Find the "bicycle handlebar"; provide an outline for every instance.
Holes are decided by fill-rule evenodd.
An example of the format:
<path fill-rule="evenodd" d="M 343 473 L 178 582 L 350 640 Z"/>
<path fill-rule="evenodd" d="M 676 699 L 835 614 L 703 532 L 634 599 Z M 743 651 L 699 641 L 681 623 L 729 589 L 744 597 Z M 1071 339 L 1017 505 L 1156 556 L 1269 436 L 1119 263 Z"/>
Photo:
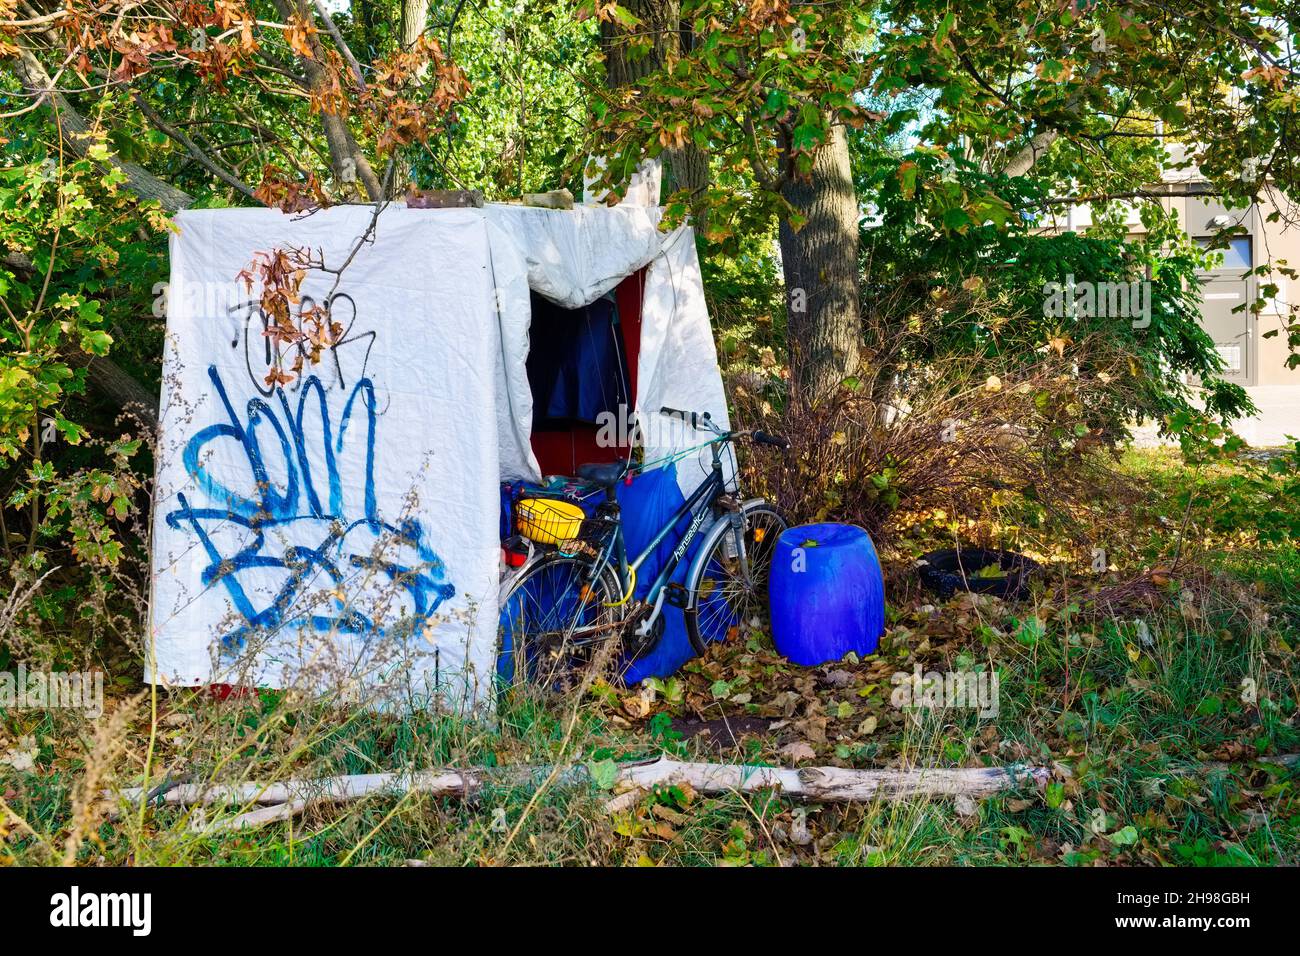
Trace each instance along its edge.
<path fill-rule="evenodd" d="M 749 435 L 753 441 L 760 444 L 764 444 L 779 448 L 783 450 L 789 450 L 791 446 L 791 442 L 782 436 L 755 430 Z"/>
<path fill-rule="evenodd" d="M 660 413 L 666 416 L 681 419 L 688 422 L 691 426 L 697 430 L 701 430 L 701 422 L 712 425 L 711 417 L 708 412 L 700 413 L 685 411 L 665 406 L 660 408 Z"/>
<path fill-rule="evenodd" d="M 695 430 L 707 430 L 727 439 L 748 437 L 756 443 L 767 445 L 788 451 L 792 444 L 782 436 L 761 431 L 738 431 L 724 433 L 714 424 L 708 412 L 699 413 L 686 411 L 665 406 L 660 409 L 661 414 L 682 420 L 690 424 Z"/>

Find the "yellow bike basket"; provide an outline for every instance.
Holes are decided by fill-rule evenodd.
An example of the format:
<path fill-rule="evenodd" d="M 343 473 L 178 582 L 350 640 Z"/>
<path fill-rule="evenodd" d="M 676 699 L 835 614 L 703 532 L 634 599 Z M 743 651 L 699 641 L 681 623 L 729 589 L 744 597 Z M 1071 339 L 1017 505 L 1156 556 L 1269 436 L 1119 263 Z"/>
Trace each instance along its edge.
<path fill-rule="evenodd" d="M 523 498 L 516 503 L 516 529 L 519 534 L 537 543 L 555 545 L 579 537 L 582 522 L 586 516 L 584 512 L 578 505 L 562 500 L 543 498 Z"/>

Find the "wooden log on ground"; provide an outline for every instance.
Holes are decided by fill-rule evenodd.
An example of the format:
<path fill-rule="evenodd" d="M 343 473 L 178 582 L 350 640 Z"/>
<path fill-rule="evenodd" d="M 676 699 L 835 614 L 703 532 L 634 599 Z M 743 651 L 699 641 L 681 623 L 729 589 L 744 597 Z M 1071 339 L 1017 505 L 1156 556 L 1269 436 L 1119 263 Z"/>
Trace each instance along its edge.
<path fill-rule="evenodd" d="M 714 794 L 776 788 L 785 794 L 820 803 L 863 802 L 879 799 L 894 800 L 910 797 L 985 797 L 1000 791 L 1045 784 L 1051 772 L 1046 768 L 1013 765 L 1005 768 L 927 768 L 867 770 L 827 767 L 796 769 L 751 767 L 739 765 L 681 762 L 663 759 L 650 764 L 633 765 L 620 769 L 616 789 L 642 789 L 686 783 L 699 793 Z"/>
<path fill-rule="evenodd" d="M 289 820 L 306 809 L 307 800 L 295 800 L 290 802 L 265 806 L 243 813 L 231 818 L 219 819 L 210 823 L 204 818 L 199 818 L 192 822 L 190 828 L 193 833 L 207 835 L 257 828 L 271 823 Z"/>
<path fill-rule="evenodd" d="M 619 766 L 606 810 L 612 813 L 629 809 L 653 787 L 686 783 L 698 792 L 709 795 L 770 789 L 813 803 L 842 803 L 915 798 L 955 798 L 961 803 L 1028 786 L 1043 787 L 1051 775 L 1049 768 L 1019 765 L 996 768 L 924 768 L 859 770 L 833 767 L 787 768 L 689 762 L 662 758 Z M 153 803 L 176 806 L 257 806 L 253 809 L 209 824 L 204 817 L 191 828 L 207 834 L 252 828 L 294 817 L 312 803 L 348 802 L 382 794 L 424 793 L 432 796 L 471 798 L 489 784 L 514 786 L 539 785 L 551 775 L 552 766 L 523 766 L 517 767 L 360 774 L 266 784 L 211 785 L 180 783 L 155 796 Z M 1201 774 L 1235 770 L 1256 763 L 1291 768 L 1300 766 L 1300 753 L 1259 757 L 1242 763 L 1210 762 L 1187 770 Z M 138 787 L 100 793 L 105 801 L 137 805 L 151 791 Z M 590 776 L 583 765 L 568 767 L 553 781 L 559 785 L 590 784 Z"/>
<path fill-rule="evenodd" d="M 895 800 L 910 797 L 984 797 L 1000 791 L 1045 784 L 1051 772 L 1047 768 L 1016 765 L 1003 768 L 928 768 L 859 770 L 831 767 L 797 769 L 660 760 L 620 765 L 613 786 L 619 793 L 685 783 L 704 795 L 772 789 L 813 802 L 858 802 L 876 799 Z M 514 768 L 456 770 L 452 769 L 339 776 L 271 784 L 251 783 L 232 785 L 181 784 L 160 795 L 156 801 L 168 805 L 282 805 L 303 802 L 348 802 L 372 795 L 415 792 L 444 797 L 471 797 L 489 783 L 516 786 L 539 782 L 551 774 L 551 766 L 526 766 Z M 137 804 L 146 795 L 143 787 L 104 792 L 104 798 Z M 559 784 L 589 783 L 586 767 L 575 766 L 562 773 Z"/>

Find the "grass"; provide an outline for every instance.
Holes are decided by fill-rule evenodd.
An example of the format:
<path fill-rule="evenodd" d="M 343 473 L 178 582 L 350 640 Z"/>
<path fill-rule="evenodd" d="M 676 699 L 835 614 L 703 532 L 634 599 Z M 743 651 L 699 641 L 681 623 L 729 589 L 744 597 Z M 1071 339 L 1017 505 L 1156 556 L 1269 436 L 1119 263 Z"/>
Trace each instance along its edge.
<path fill-rule="evenodd" d="M 1028 599 L 1011 604 L 962 594 L 938 608 L 901 575 L 892 589 L 889 627 L 878 654 L 811 669 L 789 665 L 758 630 L 719 645 L 647 694 L 599 684 L 578 701 L 511 700 L 493 724 L 428 713 L 397 715 L 338 708 L 276 692 L 220 701 L 195 693 L 163 695 L 151 783 L 168 774 L 232 782 L 436 766 L 587 765 L 598 782 L 604 765 L 662 754 L 719 761 L 790 765 L 793 743 L 814 753 L 800 764 L 857 767 L 1037 764 L 1054 770 L 1046 791 L 1012 792 L 974 804 L 919 800 L 844 806 L 803 806 L 774 792 L 704 796 L 679 786 L 655 791 L 624 811 L 608 813 L 600 785 L 490 785 L 473 799 L 382 796 L 346 806 L 314 806 L 298 819 L 253 831 L 215 836 L 191 831 L 196 812 L 167 806 L 110 817 L 94 797 L 101 787 L 139 783 L 150 731 L 146 698 L 118 698 L 115 734 L 71 712 L 15 712 L 0 716 L 0 859 L 24 863 L 304 866 L 434 864 L 659 865 L 1091 865 L 1280 865 L 1300 863 L 1300 770 L 1260 761 L 1263 756 L 1300 752 L 1295 641 L 1300 621 L 1300 560 L 1291 541 L 1270 539 L 1279 505 L 1231 466 L 1190 469 L 1163 453 L 1130 453 L 1122 467 L 1153 490 L 1125 545 L 1129 565 L 1103 575 L 1055 574 Z M 982 719 L 970 709 L 903 710 L 892 703 L 896 674 L 923 671 L 997 671 L 1000 691 L 997 717 Z M 742 716 L 769 728 L 720 745 L 705 735 L 683 737 L 687 720 L 735 720 Z M 5 756 L 34 746 L 33 767 L 18 771 Z M 1300 515 L 1300 502 L 1283 503 L 1285 521 Z M 208 821 L 246 808 L 211 808 Z"/>

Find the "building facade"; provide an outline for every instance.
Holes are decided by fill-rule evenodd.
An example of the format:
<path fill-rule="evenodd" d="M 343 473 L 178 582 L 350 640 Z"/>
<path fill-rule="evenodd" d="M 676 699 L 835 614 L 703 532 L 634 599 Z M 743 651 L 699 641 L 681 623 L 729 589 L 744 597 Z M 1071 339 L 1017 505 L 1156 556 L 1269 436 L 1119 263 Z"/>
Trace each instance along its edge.
<path fill-rule="evenodd" d="M 1204 244 L 1229 227 L 1234 233 L 1217 267 L 1199 273 L 1202 294 L 1201 321 L 1224 362 L 1224 378 L 1245 387 L 1261 412 L 1235 426 L 1248 441 L 1260 445 L 1284 443 L 1289 435 L 1300 438 L 1300 368 L 1288 368 L 1287 326 L 1297 318 L 1296 306 L 1300 305 L 1300 281 L 1289 279 L 1280 269 L 1300 269 L 1300 224 L 1300 208 L 1277 190 L 1269 189 L 1263 200 L 1246 209 L 1226 207 L 1194 170 L 1168 174 L 1160 189 L 1162 206 L 1174 212 L 1190 237 Z M 1087 204 L 1077 204 L 1054 216 L 1048 225 L 1050 231 L 1083 231 L 1093 224 L 1092 211 Z M 1250 307 L 1269 284 L 1277 287 L 1277 295 L 1269 297 L 1257 314 Z M 1130 208 L 1128 223 L 1133 235 L 1144 231 L 1135 207 Z M 1249 274 L 1259 266 L 1267 266 L 1259 275 Z"/>

